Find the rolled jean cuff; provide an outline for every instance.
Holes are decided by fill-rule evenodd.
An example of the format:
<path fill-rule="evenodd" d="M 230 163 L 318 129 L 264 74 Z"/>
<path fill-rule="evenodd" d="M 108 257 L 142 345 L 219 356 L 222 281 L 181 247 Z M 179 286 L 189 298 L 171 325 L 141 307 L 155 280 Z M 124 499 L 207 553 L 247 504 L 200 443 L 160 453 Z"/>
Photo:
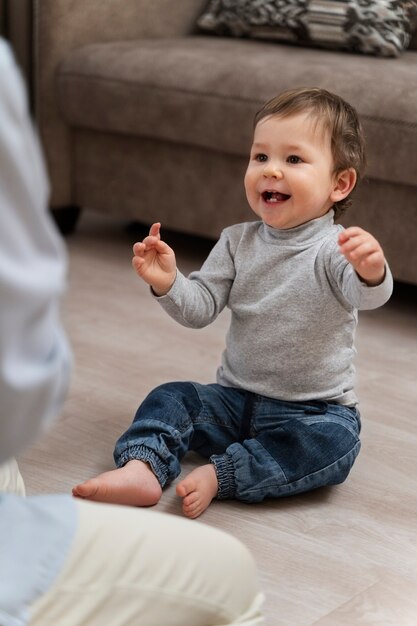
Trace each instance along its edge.
<path fill-rule="evenodd" d="M 148 463 L 163 489 L 168 479 L 168 469 L 166 463 L 151 449 L 142 445 L 136 445 L 128 448 L 121 453 L 116 460 L 116 464 L 118 468 L 123 467 L 128 462 L 132 460 L 139 460 Z"/>
<path fill-rule="evenodd" d="M 209 460 L 214 466 L 216 472 L 218 483 L 218 488 L 217 499 L 235 499 L 236 487 L 233 461 L 231 456 L 227 454 L 222 455 L 212 455 Z"/>

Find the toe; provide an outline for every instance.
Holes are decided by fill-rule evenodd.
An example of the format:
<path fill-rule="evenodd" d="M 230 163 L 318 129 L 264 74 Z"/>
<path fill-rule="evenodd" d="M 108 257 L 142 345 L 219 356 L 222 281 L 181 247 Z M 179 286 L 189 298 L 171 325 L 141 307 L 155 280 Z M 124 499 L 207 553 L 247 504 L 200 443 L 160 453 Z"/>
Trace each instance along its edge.
<path fill-rule="evenodd" d="M 176 491 L 177 495 L 183 498 L 189 494 L 193 491 L 194 491 L 194 483 L 186 479 L 182 481 L 176 486 Z"/>
<path fill-rule="evenodd" d="M 183 498 L 184 497 L 187 495 L 187 492 L 183 483 L 184 482 L 181 482 L 176 485 L 176 494 L 181 497 Z"/>
<path fill-rule="evenodd" d="M 203 510 L 200 502 L 196 502 L 196 503 L 186 506 L 185 504 L 183 507 L 183 511 L 184 515 L 188 517 L 193 519 L 199 516 Z"/>
<path fill-rule="evenodd" d="M 183 503 L 185 507 L 191 507 L 195 506 L 198 501 L 199 501 L 199 496 L 197 492 L 192 492 L 185 497 L 184 496 Z"/>
<path fill-rule="evenodd" d="M 92 498 L 98 492 L 98 486 L 92 481 L 90 480 L 75 486 L 72 492 L 74 496 L 84 498 Z"/>

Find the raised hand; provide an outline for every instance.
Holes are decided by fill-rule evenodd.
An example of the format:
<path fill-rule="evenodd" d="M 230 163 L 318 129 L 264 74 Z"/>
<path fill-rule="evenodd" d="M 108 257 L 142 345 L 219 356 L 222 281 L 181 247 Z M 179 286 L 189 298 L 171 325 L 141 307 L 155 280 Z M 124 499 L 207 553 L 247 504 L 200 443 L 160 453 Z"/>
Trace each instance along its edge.
<path fill-rule="evenodd" d="M 154 223 L 150 229 L 149 235 L 141 242 L 135 243 L 133 247 L 133 254 L 132 265 L 138 275 L 151 286 L 156 295 L 161 296 L 166 294 L 174 283 L 176 275 L 176 261 L 174 251 L 164 242 L 160 239 L 160 223 Z"/>
<path fill-rule="evenodd" d="M 385 275 L 385 259 L 383 251 L 378 241 L 368 232 L 358 227 L 350 227 L 340 233 L 338 240 L 340 251 L 351 264 L 364 282 L 371 286 L 379 285 L 383 280 Z"/>

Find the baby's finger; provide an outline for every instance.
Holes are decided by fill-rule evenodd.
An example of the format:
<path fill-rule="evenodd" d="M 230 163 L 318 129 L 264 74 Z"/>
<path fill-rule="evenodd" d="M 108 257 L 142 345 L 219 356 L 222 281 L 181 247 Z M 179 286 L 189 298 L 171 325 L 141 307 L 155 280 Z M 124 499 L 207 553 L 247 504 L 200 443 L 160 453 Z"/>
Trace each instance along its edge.
<path fill-rule="evenodd" d="M 349 240 L 349 236 L 346 231 L 345 229 L 344 231 L 340 232 L 338 237 L 338 241 L 339 245 L 341 245 L 345 243 Z"/>
<path fill-rule="evenodd" d="M 144 239 L 142 243 L 144 246 L 144 251 L 147 252 L 150 250 L 154 250 L 159 254 L 167 254 L 172 253 L 172 249 L 168 245 L 167 243 L 153 236 L 149 236 Z"/>
<path fill-rule="evenodd" d="M 344 253 L 349 260 L 356 261 L 363 260 L 369 255 L 376 251 L 375 247 L 372 241 L 365 240 L 360 243 Z"/>
<path fill-rule="evenodd" d="M 157 238 L 160 239 L 160 229 L 161 225 L 158 221 L 158 223 L 154 223 L 150 228 L 149 235 Z"/>
<path fill-rule="evenodd" d="M 142 256 L 144 253 L 146 246 L 142 243 L 144 242 L 136 242 L 133 246 L 133 254 L 136 256 Z"/>
<path fill-rule="evenodd" d="M 361 244 L 365 240 L 372 238 L 367 232 L 362 229 L 358 227 L 351 227 L 339 234 L 338 242 L 342 253 L 351 250 Z"/>
<path fill-rule="evenodd" d="M 364 237 L 359 235 L 358 236 L 352 237 L 346 240 L 344 243 L 340 244 L 340 250 L 341 250 L 343 254 L 349 253 L 360 246 L 361 245 L 368 240 Z"/>
<path fill-rule="evenodd" d="M 353 227 L 349 227 L 342 231 L 339 235 L 339 241 L 346 241 L 351 238 L 359 236 L 365 234 L 365 232 L 362 228 L 355 226 L 351 226 Z"/>
<path fill-rule="evenodd" d="M 142 257 L 136 256 L 132 258 L 132 265 L 136 272 L 139 273 L 141 268 L 145 262 L 145 261 Z"/>
<path fill-rule="evenodd" d="M 149 235 L 143 239 L 142 245 L 143 245 L 145 250 L 148 250 L 156 248 L 160 242 L 160 241 L 159 237 L 153 235 Z"/>

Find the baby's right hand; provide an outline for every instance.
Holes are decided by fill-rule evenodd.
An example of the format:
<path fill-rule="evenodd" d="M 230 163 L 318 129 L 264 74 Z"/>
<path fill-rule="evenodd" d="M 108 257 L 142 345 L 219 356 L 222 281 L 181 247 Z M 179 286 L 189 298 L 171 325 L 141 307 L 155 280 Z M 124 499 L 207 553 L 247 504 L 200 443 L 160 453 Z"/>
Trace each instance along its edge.
<path fill-rule="evenodd" d="M 156 223 L 151 226 L 149 234 L 142 242 L 135 243 L 133 247 L 134 256 L 132 260 L 132 265 L 139 276 L 150 285 L 157 296 L 165 295 L 171 289 L 176 277 L 176 261 L 174 251 L 164 242 L 160 239 L 160 223 Z"/>

